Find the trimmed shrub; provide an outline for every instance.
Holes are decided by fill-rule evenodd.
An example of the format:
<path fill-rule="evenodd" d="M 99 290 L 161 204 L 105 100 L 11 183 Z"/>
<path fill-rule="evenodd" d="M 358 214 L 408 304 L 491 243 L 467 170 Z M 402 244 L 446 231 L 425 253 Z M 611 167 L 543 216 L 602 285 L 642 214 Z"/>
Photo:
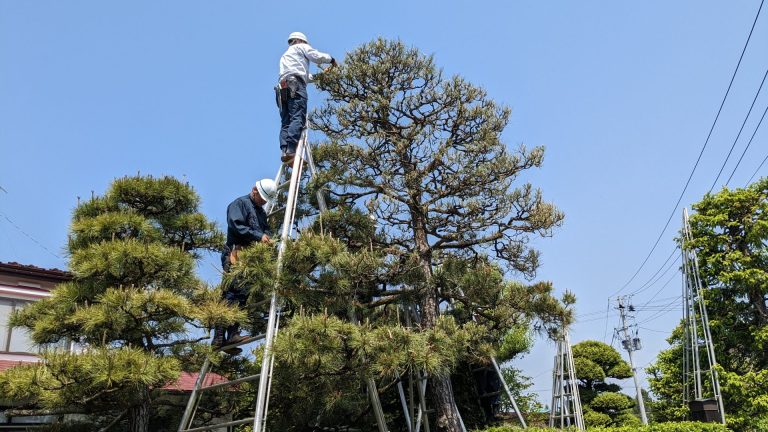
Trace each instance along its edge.
<path fill-rule="evenodd" d="M 728 432 L 731 430 L 720 424 L 693 422 L 670 422 L 668 423 L 659 423 L 646 426 L 603 427 L 589 428 L 588 431 L 595 432 Z M 559 431 L 560 429 L 533 427 L 527 429 L 523 429 L 519 427 L 505 426 L 500 426 L 479 430 L 472 431 L 475 432 L 519 432 L 523 431 L 530 432 L 548 432 Z M 577 431 L 574 428 L 569 431 Z"/>

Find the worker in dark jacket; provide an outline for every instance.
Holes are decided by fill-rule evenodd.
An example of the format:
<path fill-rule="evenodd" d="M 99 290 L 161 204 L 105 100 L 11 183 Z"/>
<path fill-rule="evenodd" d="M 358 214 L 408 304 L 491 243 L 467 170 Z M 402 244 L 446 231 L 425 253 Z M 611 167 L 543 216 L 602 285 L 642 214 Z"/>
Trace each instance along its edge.
<path fill-rule="evenodd" d="M 272 201 L 276 194 L 276 186 L 274 181 L 270 179 L 262 179 L 256 183 L 249 194 L 236 199 L 227 207 L 227 241 L 221 257 L 224 271 L 228 272 L 232 264 L 236 262 L 239 250 L 256 242 L 271 243 L 266 213 L 263 206 Z M 237 343 L 246 338 L 240 335 L 240 327 L 237 323 L 225 329 L 221 325 L 215 328 L 212 345 L 216 347 Z M 245 305 L 248 298 L 249 289 L 233 280 L 224 288 L 223 297 L 231 304 L 236 304 L 241 307 Z M 240 348 L 234 348 L 226 351 L 231 354 L 236 354 L 240 352 Z"/>

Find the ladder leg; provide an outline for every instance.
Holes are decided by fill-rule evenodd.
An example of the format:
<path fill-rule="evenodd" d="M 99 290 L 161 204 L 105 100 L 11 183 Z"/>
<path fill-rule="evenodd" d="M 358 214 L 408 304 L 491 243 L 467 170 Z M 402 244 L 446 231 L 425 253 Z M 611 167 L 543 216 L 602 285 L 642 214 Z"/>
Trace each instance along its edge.
<path fill-rule="evenodd" d="M 314 177 L 317 173 L 317 169 L 313 159 L 313 156 L 309 144 L 306 147 L 306 157 L 310 173 Z M 318 201 L 318 206 L 321 213 L 327 211 L 327 206 L 322 192 L 319 188 L 316 193 L 316 197 Z"/>
<path fill-rule="evenodd" d="M 268 372 L 269 377 L 268 380 L 267 392 L 266 396 L 264 414 L 263 427 L 262 431 L 266 431 L 267 418 L 272 385 L 272 379 L 274 367 L 274 355 L 272 355 Z M 279 329 L 280 319 L 279 314 L 276 320 L 275 329 L 275 333 L 277 333 Z M 278 313 L 280 312 L 278 309 Z"/>
<path fill-rule="evenodd" d="M 178 430 L 180 432 L 189 428 L 195 413 L 201 395 L 199 389 L 203 386 L 204 379 L 210 368 L 210 361 L 208 357 L 206 357 L 196 381 L 195 386 L 192 392 L 184 413 Z"/>
<path fill-rule="evenodd" d="M 505 380 L 501 370 L 495 357 L 491 357 L 492 363 L 497 374 L 499 378 L 503 385 L 505 391 L 514 408 L 517 417 L 521 424 L 523 428 L 527 428 L 527 425 L 513 396 Z"/>
<path fill-rule="evenodd" d="M 428 416 L 426 404 L 426 397 L 425 395 L 427 382 L 426 381 L 427 379 L 426 372 L 423 376 L 419 373 L 418 375 L 419 383 L 418 382 L 420 404 L 419 409 L 419 417 L 417 420 L 417 426 L 415 430 L 418 431 L 420 430 L 420 423 L 423 416 L 423 423 L 425 432 L 430 432 Z"/>
<path fill-rule="evenodd" d="M 408 432 L 412 432 L 413 426 L 411 422 L 411 418 L 409 415 L 409 408 L 406 400 L 403 386 L 402 381 L 399 381 L 397 385 L 399 395 L 401 403 L 403 410 L 405 421 L 407 426 Z"/>
<path fill-rule="evenodd" d="M 271 382 L 271 373 L 270 368 L 273 363 L 272 345 L 277 332 L 277 286 L 275 286 L 271 297 L 267 334 L 264 347 L 264 355 L 261 368 L 262 374 L 259 383 L 253 427 L 255 432 L 263 431 L 266 424 L 265 419 L 266 415 L 268 394 L 267 390 Z M 301 172 L 302 157 L 295 157 L 293 165 L 288 193 L 286 209 L 283 222 L 280 242 L 278 246 L 277 270 L 278 281 L 282 270 L 282 262 L 287 242 L 292 230 Z M 302 155 L 306 139 L 306 128 L 298 144 L 297 155 Z"/>
<path fill-rule="evenodd" d="M 384 416 L 383 411 L 378 393 L 377 387 L 373 378 L 367 378 L 367 386 L 369 395 L 373 408 L 374 414 L 376 419 L 379 432 L 388 432 L 388 430 Z"/>
<path fill-rule="evenodd" d="M 253 431 L 257 432 L 262 430 L 264 426 L 264 420 L 266 405 L 266 396 L 268 383 L 271 381 L 268 371 L 271 363 L 271 347 L 275 334 L 275 328 L 274 323 L 277 315 L 276 310 L 277 297 L 275 292 L 273 292 L 271 300 L 268 322 L 267 334 L 264 346 L 264 351 L 258 390 L 257 397 L 257 404 L 254 417 Z M 282 229 L 286 230 L 287 226 Z"/>

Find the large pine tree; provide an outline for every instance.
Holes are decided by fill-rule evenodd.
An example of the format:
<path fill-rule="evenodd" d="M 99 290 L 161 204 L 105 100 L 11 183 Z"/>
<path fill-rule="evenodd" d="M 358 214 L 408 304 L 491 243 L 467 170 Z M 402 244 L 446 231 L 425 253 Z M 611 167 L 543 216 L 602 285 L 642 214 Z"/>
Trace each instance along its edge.
<path fill-rule="evenodd" d="M 312 116 L 313 127 L 326 138 L 315 152 L 322 173 L 312 185 L 328 191 L 333 211 L 321 217 L 288 248 L 279 287 L 285 302 L 280 335 L 276 343 L 276 370 L 269 417 L 273 430 L 309 430 L 313 427 L 351 425 L 371 430 L 374 426 L 363 383 L 372 377 L 378 384 L 388 421 L 402 425 L 403 415 L 396 386 L 401 382 L 409 396 L 412 420 L 419 373 L 428 375 L 427 399 L 432 425 L 441 432 L 462 430 L 451 375 L 469 373 L 470 365 L 484 364 L 521 327 L 550 333 L 571 316 L 546 282 L 530 284 L 509 279 L 516 274 L 532 279 L 538 266 L 538 253 L 528 246 L 533 235 L 549 236 L 564 216 L 529 183 L 515 183 L 523 170 L 541 166 L 544 148 L 510 150 L 500 139 L 511 111 L 491 100 L 483 90 L 458 77 L 445 78 L 430 57 L 399 42 L 379 39 L 349 52 L 343 65 L 318 76 L 317 86 L 328 93 L 328 102 Z M 272 289 L 269 250 L 259 244 L 245 251 L 233 274 L 254 287 L 254 304 Z M 467 402 L 466 410 L 480 410 L 476 400 Z"/>
<path fill-rule="evenodd" d="M 0 393 L 4 399 L 23 401 L 23 405 L 6 414 L 44 414 L 81 413 L 86 415 L 93 427 L 124 422 L 129 432 L 146 432 L 159 406 L 153 402 L 159 388 L 175 380 L 188 361 L 195 358 L 190 349 L 207 337 L 205 330 L 217 322 L 230 322 L 241 317 L 240 313 L 223 304 L 216 293 L 195 277 L 195 269 L 198 251 L 219 248 L 224 239 L 213 223 L 198 211 L 199 198 L 190 186 L 170 177 L 157 178 L 136 176 L 116 179 L 105 194 L 78 205 L 74 211 L 68 247 L 69 265 L 73 280 L 54 289 L 50 297 L 29 305 L 11 318 L 11 325 L 27 328 L 34 342 L 45 345 L 75 342 L 79 348 L 74 352 L 52 349 L 43 350 L 40 364 L 13 368 L 0 375 Z"/>

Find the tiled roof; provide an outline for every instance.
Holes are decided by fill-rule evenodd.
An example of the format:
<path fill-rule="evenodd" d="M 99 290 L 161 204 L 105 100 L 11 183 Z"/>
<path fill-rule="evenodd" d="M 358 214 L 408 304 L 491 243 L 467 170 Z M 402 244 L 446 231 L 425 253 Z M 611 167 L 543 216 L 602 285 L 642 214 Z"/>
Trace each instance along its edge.
<path fill-rule="evenodd" d="M 31 276 L 45 277 L 60 280 L 69 280 L 72 278 L 72 274 L 66 271 L 54 268 L 52 269 L 47 269 L 31 265 L 27 265 L 14 262 L 0 262 L 0 271 L 3 271 L 28 275 Z"/>
<path fill-rule="evenodd" d="M 165 390 L 186 391 L 191 391 L 194 389 L 199 373 L 182 372 L 176 382 L 168 384 L 161 389 Z M 203 384 L 205 386 L 216 384 L 228 381 L 224 376 L 211 372 L 211 373 L 206 374 Z"/>
<path fill-rule="evenodd" d="M 25 365 L 35 363 L 37 362 L 31 361 L 9 360 L 0 360 L 0 371 L 2 371 L 21 365 Z"/>

